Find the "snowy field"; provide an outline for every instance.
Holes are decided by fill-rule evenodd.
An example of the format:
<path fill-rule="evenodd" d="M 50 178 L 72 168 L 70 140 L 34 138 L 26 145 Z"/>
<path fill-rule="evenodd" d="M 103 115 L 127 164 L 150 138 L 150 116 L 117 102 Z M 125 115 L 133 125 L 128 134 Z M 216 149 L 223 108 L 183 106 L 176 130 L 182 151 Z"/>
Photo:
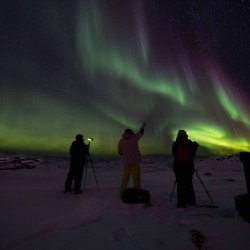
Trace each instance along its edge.
<path fill-rule="evenodd" d="M 145 208 L 143 204 L 125 204 L 120 201 L 118 194 L 119 185 L 122 169 L 121 159 L 99 160 L 92 158 L 97 179 L 96 183 L 92 167 L 88 164 L 85 188 L 82 194 L 76 195 L 69 193 L 63 194 L 64 183 L 69 167 L 69 161 L 68 157 L 50 156 L 37 156 L 25 154 L 0 153 L 0 249 L 47 250 L 69 250 L 73 249 L 96 250 L 150 250 L 167 249 L 171 250 L 208 249 L 250 249 L 250 224 L 240 217 L 235 209 L 234 196 L 246 193 L 246 186 L 243 165 L 237 156 L 231 157 L 196 158 L 196 170 L 203 183 L 194 175 L 194 186 L 197 198 L 197 207 L 182 208 L 176 209 L 176 188 L 171 202 L 169 201 L 175 181 L 174 175 L 172 171 L 172 157 L 143 157 L 142 168 L 142 178 L 143 188 L 150 190 L 152 206 Z M 210 199 L 206 191 L 207 189 L 214 203 Z M 100 189 L 98 193 L 97 183 Z"/>

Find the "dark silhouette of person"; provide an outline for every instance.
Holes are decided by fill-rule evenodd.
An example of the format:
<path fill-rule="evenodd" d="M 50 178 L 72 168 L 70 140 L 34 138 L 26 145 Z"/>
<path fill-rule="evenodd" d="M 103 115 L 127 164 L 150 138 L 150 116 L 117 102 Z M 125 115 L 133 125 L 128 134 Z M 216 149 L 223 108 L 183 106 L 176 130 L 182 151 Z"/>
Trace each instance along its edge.
<path fill-rule="evenodd" d="M 85 144 L 84 142 L 83 135 L 79 134 L 75 137 L 76 140 L 72 142 L 71 146 L 69 151 L 71 156 L 70 159 L 70 169 L 68 173 L 67 178 L 65 182 L 65 192 L 72 192 L 72 183 L 74 180 L 74 193 L 77 194 L 81 193 L 81 183 L 83 174 L 84 166 L 86 162 L 86 158 L 87 154 L 89 151 L 89 145 Z"/>
<path fill-rule="evenodd" d="M 179 130 L 177 136 L 176 140 L 172 146 L 172 152 L 174 155 L 174 160 L 173 169 L 176 177 L 177 189 L 177 207 L 184 207 L 184 209 L 187 205 L 196 206 L 196 198 L 192 182 L 193 178 L 194 170 L 194 157 L 198 148 L 199 144 L 190 140 L 185 130 Z"/>

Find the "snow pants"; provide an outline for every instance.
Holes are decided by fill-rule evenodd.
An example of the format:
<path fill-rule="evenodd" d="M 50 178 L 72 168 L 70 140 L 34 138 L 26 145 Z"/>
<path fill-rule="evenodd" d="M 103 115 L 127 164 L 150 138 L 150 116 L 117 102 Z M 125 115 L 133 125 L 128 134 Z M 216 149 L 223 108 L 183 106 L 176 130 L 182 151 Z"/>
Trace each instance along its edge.
<path fill-rule="evenodd" d="M 141 189 L 141 177 L 140 164 L 136 164 L 134 165 L 125 165 L 123 169 L 123 174 L 121 179 L 120 190 L 120 196 L 122 196 L 127 189 L 128 184 L 130 179 L 131 174 L 133 178 L 134 188 L 139 189 Z"/>

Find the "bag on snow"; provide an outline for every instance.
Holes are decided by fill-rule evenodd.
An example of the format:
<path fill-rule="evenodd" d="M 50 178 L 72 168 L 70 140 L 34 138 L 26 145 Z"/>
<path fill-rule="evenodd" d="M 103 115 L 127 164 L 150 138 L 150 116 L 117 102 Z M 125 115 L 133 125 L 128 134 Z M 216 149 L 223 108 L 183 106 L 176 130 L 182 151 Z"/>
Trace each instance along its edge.
<path fill-rule="evenodd" d="M 148 190 L 143 189 L 139 190 L 134 188 L 128 188 L 124 193 L 121 199 L 125 203 L 143 203 L 145 204 L 150 203 L 150 194 Z"/>

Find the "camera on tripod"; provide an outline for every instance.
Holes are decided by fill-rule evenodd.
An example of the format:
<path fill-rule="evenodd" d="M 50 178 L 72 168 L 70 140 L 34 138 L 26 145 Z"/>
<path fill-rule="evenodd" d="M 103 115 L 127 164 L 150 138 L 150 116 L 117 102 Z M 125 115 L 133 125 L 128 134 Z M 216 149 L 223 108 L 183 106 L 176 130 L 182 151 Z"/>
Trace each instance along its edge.
<path fill-rule="evenodd" d="M 99 186 L 97 180 L 93 164 L 91 156 L 89 150 L 88 151 L 86 160 L 85 169 L 84 184 L 84 188 L 85 186 L 87 173 L 88 163 L 90 162 L 92 168 L 96 183 L 98 191 L 99 193 L 100 191 Z M 91 143 L 94 139 L 90 137 L 88 138 L 87 139 L 89 143 L 88 144 L 88 150 L 90 147 L 90 141 Z"/>

